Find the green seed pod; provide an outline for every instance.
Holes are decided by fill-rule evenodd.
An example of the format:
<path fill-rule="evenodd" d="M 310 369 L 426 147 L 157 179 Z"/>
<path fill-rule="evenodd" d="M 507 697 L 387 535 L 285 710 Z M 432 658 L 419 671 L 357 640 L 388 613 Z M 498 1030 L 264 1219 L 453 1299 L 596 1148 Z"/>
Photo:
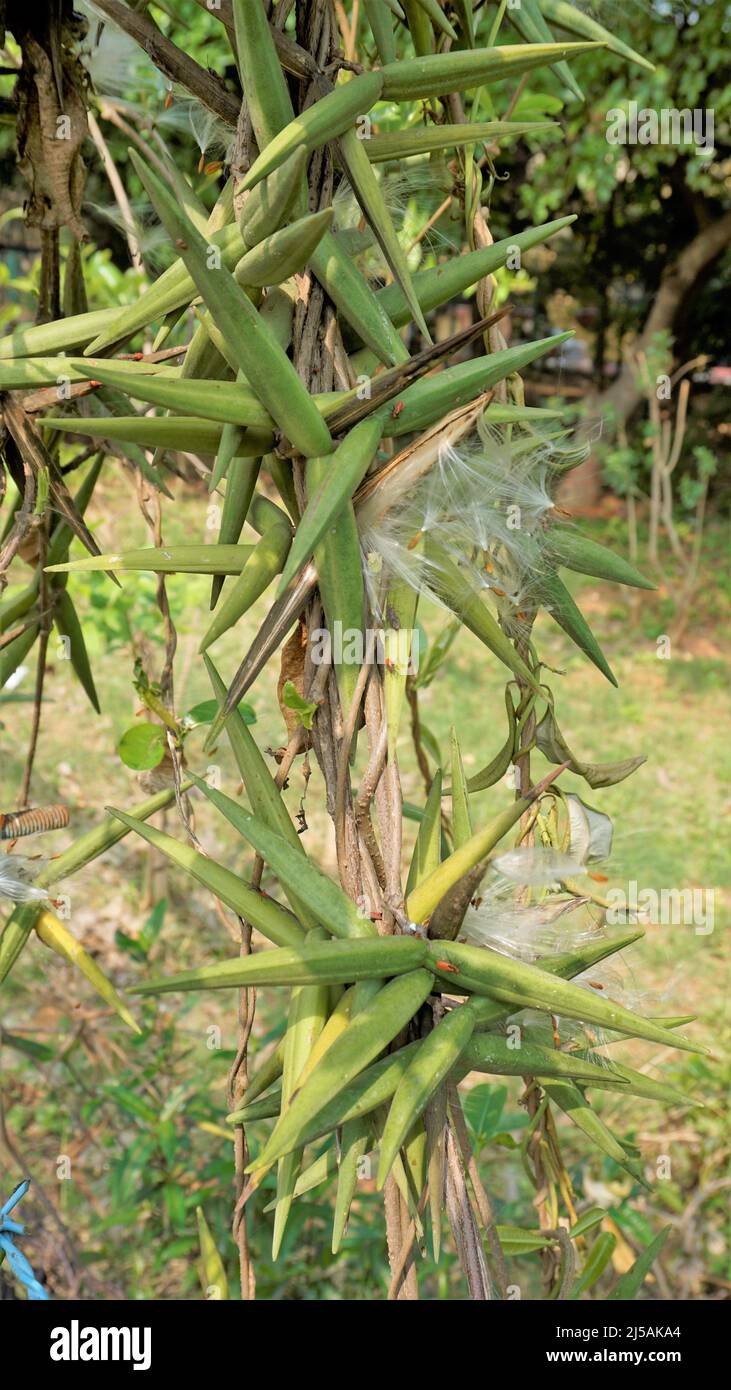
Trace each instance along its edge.
<path fill-rule="evenodd" d="M 333 881 L 325 875 L 306 857 L 302 857 L 284 839 L 255 817 L 250 815 L 235 801 L 193 775 L 192 780 L 199 789 L 224 815 L 262 857 L 279 879 L 283 886 L 305 896 L 312 910 L 331 934 L 341 938 L 378 937 L 375 926 Z"/>
<path fill-rule="evenodd" d="M 456 1008 L 446 1015 L 421 1042 L 395 1093 L 381 1139 L 378 1175 L 378 1188 L 382 1187 L 391 1170 L 396 1155 L 413 1125 L 423 1112 L 431 1097 L 455 1066 L 470 1040 L 476 1024 L 471 1007 L 468 1003 Z"/>
<path fill-rule="evenodd" d="M 235 912 L 247 920 L 266 937 L 277 945 L 295 945 L 304 939 L 304 933 L 294 917 L 283 907 L 245 882 L 235 873 L 161 831 L 145 825 L 115 808 L 109 807 L 109 813 L 156 848 L 191 877 L 205 886 Z"/>
<path fill-rule="evenodd" d="M 243 436 L 239 435 L 238 440 L 230 445 L 234 452 L 228 464 L 226 487 L 218 539 L 219 544 L 237 544 L 250 508 L 261 466 L 261 457 L 243 458 L 239 451 Z M 223 578 L 220 574 L 212 581 L 210 608 L 215 607 L 223 585 Z"/>
<path fill-rule="evenodd" d="M 511 10 L 509 18 L 521 37 L 530 44 L 553 43 L 553 35 L 542 14 L 536 0 L 522 0 L 519 10 Z M 563 86 L 568 89 L 576 100 L 584 101 L 583 92 L 574 78 L 569 66 L 564 60 L 552 64 L 552 70 Z"/>
<path fill-rule="evenodd" d="M 451 734 L 451 790 L 452 812 L 452 831 L 455 850 L 460 848 L 472 837 L 473 830 L 469 805 L 469 792 L 471 788 L 465 776 L 456 728 L 452 727 Z"/>
<path fill-rule="evenodd" d="M 379 58 L 382 64 L 396 61 L 396 51 L 394 38 L 393 25 L 388 5 L 382 0 L 364 0 L 364 6 L 367 20 L 374 38 Z"/>
<path fill-rule="evenodd" d="M 84 346 L 105 332 L 119 316 L 118 307 L 112 307 L 79 314 L 52 322 L 19 328 L 0 340 L 0 360 L 6 361 L 10 359 L 29 357 L 42 357 L 48 354 L 65 353 Z"/>
<path fill-rule="evenodd" d="M 78 618 L 74 604 L 65 588 L 60 588 L 56 593 L 54 601 L 54 622 L 59 634 L 68 640 L 70 658 L 73 669 L 93 708 L 100 714 L 100 707 L 81 624 Z"/>
<path fill-rule="evenodd" d="M 616 688 L 618 683 L 589 626 L 565 585 L 556 574 L 545 573 L 541 575 L 539 589 L 543 605 L 553 619 Z"/>
<path fill-rule="evenodd" d="M 414 288 L 423 312 L 427 313 L 463 293 L 485 276 L 504 266 L 516 249 L 521 253 L 541 244 L 576 220 L 574 215 L 554 220 L 494 243 L 488 247 L 450 258 L 438 266 L 416 273 L 413 280 Z M 395 283 L 378 290 L 376 297 L 379 304 L 397 327 L 409 322 L 410 309 L 399 286 Z M 390 137 L 373 137 L 373 142 Z M 435 126 L 437 132 L 446 128 Z"/>
<path fill-rule="evenodd" d="M 133 993 L 156 994 L 180 990 L 281 986 L 290 987 L 311 984 L 349 983 L 405 974 L 425 964 L 428 954 L 427 943 L 414 937 L 383 937 L 365 940 L 313 940 L 311 931 L 301 946 L 271 950 L 212 964 L 171 976 L 148 981 L 134 988 Z"/>
<path fill-rule="evenodd" d="M 239 285 L 260 287 L 278 285 L 306 266 L 320 241 L 332 223 L 333 210 L 329 208 L 316 213 L 301 217 L 295 222 L 272 233 L 245 254 L 235 268 L 235 277 Z"/>
<path fill-rule="evenodd" d="M 239 576 L 227 591 L 222 601 L 218 606 L 213 619 L 201 642 L 199 650 L 203 652 L 226 631 L 233 626 L 267 588 L 276 575 L 280 573 L 285 562 L 292 542 L 292 527 L 284 517 L 281 523 L 270 526 L 251 552 Z"/>
<path fill-rule="evenodd" d="M 320 983 L 301 986 L 293 990 L 288 1015 L 288 1025 L 284 1040 L 283 1059 L 282 1115 L 286 1114 L 308 1056 L 324 1025 L 327 1016 L 328 990 Z M 272 1258 L 277 1259 L 283 1238 L 301 1164 L 301 1152 L 291 1152 L 280 1159 L 278 1166 L 275 1211 L 273 1227 Z M 307 943 L 310 947 L 321 943 L 326 934 L 323 929 L 317 928 L 308 933 Z"/>
<path fill-rule="evenodd" d="M 497 120 L 470 124 L 437 125 L 389 132 L 372 136 L 365 144 L 367 155 L 372 163 L 396 161 L 412 156 L 465 146 L 471 147 L 499 139 L 519 138 L 527 134 L 539 133 L 548 129 L 558 129 L 558 123 L 553 121 L 501 121 Z M 418 293 L 418 274 L 413 280 Z M 462 262 L 466 259 L 464 255 L 454 260 Z"/>
<path fill-rule="evenodd" d="M 593 43 L 532 44 L 504 45 L 497 48 L 455 50 L 445 54 L 434 54 L 403 60 L 385 66 L 380 70 L 383 80 L 382 99 L 389 101 L 410 101 L 466 90 L 506 78 L 514 79 L 535 68 L 579 56 L 600 46 Z"/>
<path fill-rule="evenodd" d="M 592 16 L 565 0 L 541 0 L 541 8 L 546 19 L 571 33 L 601 43 L 610 50 L 632 62 L 654 72 L 654 65 L 609 31 Z"/>
<path fill-rule="evenodd" d="M 229 381 L 163 377 L 139 371 L 134 375 L 104 366 L 90 364 L 83 373 L 89 378 L 95 378 L 109 386 L 125 392 L 129 396 L 179 412 L 225 423 L 253 427 L 263 432 L 273 431 L 275 424 L 250 387 Z"/>
<path fill-rule="evenodd" d="M 435 591 L 442 600 L 498 659 L 533 689 L 537 688 L 535 678 L 474 586 L 451 559 L 446 550 L 427 535 L 424 541 L 424 554 L 431 563 L 430 582 Z"/>
<path fill-rule="evenodd" d="M 444 414 L 470 402 L 477 396 L 508 376 L 521 371 L 535 359 L 553 350 L 570 337 L 572 333 L 563 333 L 464 362 L 416 382 L 403 392 L 395 407 L 391 401 L 380 410 L 384 435 L 395 437 L 408 433 L 425 430 L 438 421 Z"/>
<path fill-rule="evenodd" d="M 261 2 L 253 3 L 249 0 L 233 0 L 233 14 L 237 59 L 242 86 L 245 93 L 257 146 L 263 150 L 292 118 L 293 111 L 286 81 L 274 43 L 265 6 Z"/>
<path fill-rule="evenodd" d="M 103 354 L 113 345 L 132 336 L 141 329 L 190 303 L 196 292 L 196 286 L 182 259 L 177 259 L 133 304 L 111 311 L 115 317 L 109 318 L 85 351 L 85 355 Z M 209 235 L 208 244 L 218 251 L 223 266 L 232 271 L 246 249 L 237 226 L 232 223 Z"/>
<path fill-rule="evenodd" d="M 348 323 L 379 361 L 390 367 L 408 360 L 409 354 L 387 313 L 339 240 L 331 233 L 325 233 L 310 258 L 310 268 L 335 305 L 343 321 Z"/>
<path fill-rule="evenodd" d="M 162 417 L 139 416 L 123 417 L 108 416 L 97 420 L 77 419 L 69 417 L 44 418 L 43 424 L 68 433 L 94 439 L 128 442 L 145 448 L 190 451 L 200 454 L 215 455 L 220 445 L 222 426 L 194 416 Z M 255 457 L 268 453 L 274 443 L 272 434 L 253 430 L 244 430 L 237 444 L 237 456 Z"/>
<path fill-rule="evenodd" d="M 307 456 L 328 452 L 333 446 L 326 426 L 290 361 L 276 342 L 250 300 L 224 266 L 210 266 L 206 241 L 182 214 L 162 183 L 135 153 L 131 152 L 132 161 L 166 229 L 180 247 L 183 259 L 217 325 L 226 338 L 237 365 L 244 373 L 263 404 L 292 443 Z"/>
<path fill-rule="evenodd" d="M 432 988 L 432 978 L 427 970 L 416 969 L 386 984 L 368 1005 L 352 1019 L 348 1028 L 332 1045 L 294 1098 L 287 1114 L 282 1117 L 265 1148 L 251 1167 L 255 1169 L 270 1166 L 275 1159 L 304 1142 L 305 1129 L 323 1107 L 336 1095 L 386 1047 L 420 1008 Z"/>
<path fill-rule="evenodd" d="M 555 527 L 549 534 L 549 547 L 556 563 L 574 571 L 617 583 L 653 591 L 657 586 L 646 579 L 635 567 L 606 547 L 576 531 Z"/>
<path fill-rule="evenodd" d="M 318 583 L 328 629 L 332 640 L 339 624 L 341 634 L 362 633 L 364 625 L 365 599 L 359 536 L 352 502 L 348 499 L 332 520 L 313 551 L 318 574 Z M 348 714 L 355 692 L 359 671 L 358 663 L 345 660 L 345 641 L 334 644 L 333 657 L 344 720 Z M 314 499 L 325 485 L 332 465 L 329 458 L 307 460 L 306 477 L 308 497 Z"/>
<path fill-rule="evenodd" d="M 344 1123 L 341 1131 L 340 1158 L 338 1169 L 338 1179 L 333 1220 L 332 1251 L 336 1255 L 340 1248 L 347 1224 L 351 1205 L 360 1175 L 360 1164 L 369 1147 L 370 1137 L 370 1126 L 367 1121 L 357 1118 Z"/>
<path fill-rule="evenodd" d="M 438 942 L 429 947 L 435 959 L 435 973 L 439 973 L 445 963 L 456 968 L 449 972 L 449 986 L 457 990 L 463 986 L 476 993 L 486 993 L 500 1002 L 521 1008 L 534 1008 L 591 1023 L 603 1028 L 690 1051 L 704 1051 L 682 1036 L 637 1015 L 619 1005 L 597 997 L 590 991 L 553 976 L 536 966 L 510 958 L 488 948 L 479 948 L 455 942 Z M 436 957 L 443 962 L 442 966 L 436 965 Z"/>
<path fill-rule="evenodd" d="M 258 184 L 245 198 L 239 226 L 245 249 L 251 249 L 289 221 L 290 215 L 302 205 L 305 174 L 308 162 L 306 149 L 298 149 L 267 179 Z"/>
<path fill-rule="evenodd" d="M 403 249 L 386 204 L 380 184 L 365 149 L 365 143 L 354 129 L 349 129 L 341 136 L 338 146 L 342 163 L 361 209 L 379 244 L 387 262 L 408 303 L 411 315 L 429 344 L 431 340 L 413 285 L 406 254 Z"/>
<path fill-rule="evenodd" d="M 99 556 L 90 556 L 80 560 L 47 566 L 47 572 L 85 572 L 105 570 L 112 568 L 123 573 L 141 571 L 166 574 L 179 573 L 229 575 L 239 575 L 255 548 L 250 545 L 220 545 L 192 544 L 160 548 L 148 547 Z"/>
<path fill-rule="evenodd" d="M 418 602 L 418 595 L 412 586 L 405 582 L 395 581 L 387 593 L 384 606 L 386 621 L 384 632 L 384 684 L 388 745 L 388 757 L 392 760 L 395 756 L 407 677 L 413 660 L 414 627 Z"/>
<path fill-rule="evenodd" d="M 381 95 L 382 81 L 381 70 L 362 74 L 344 83 L 309 107 L 293 119 L 268 142 L 245 176 L 242 185 L 244 190 L 251 189 L 262 179 L 268 176 L 290 155 L 301 147 L 311 152 L 340 135 L 355 123 L 356 119 L 369 111 Z"/>
<path fill-rule="evenodd" d="M 279 585 L 278 596 L 282 595 L 288 586 L 308 560 L 330 526 L 358 487 L 371 463 L 381 436 L 381 424 L 377 418 L 369 417 L 349 431 L 328 461 L 328 468 L 321 470 L 322 480 L 302 515 Z"/>
<path fill-rule="evenodd" d="M 407 878 L 406 891 L 407 898 L 416 887 L 432 874 L 438 868 L 441 857 L 441 814 L 442 780 L 441 769 L 437 769 L 434 776 L 421 819 Z"/>

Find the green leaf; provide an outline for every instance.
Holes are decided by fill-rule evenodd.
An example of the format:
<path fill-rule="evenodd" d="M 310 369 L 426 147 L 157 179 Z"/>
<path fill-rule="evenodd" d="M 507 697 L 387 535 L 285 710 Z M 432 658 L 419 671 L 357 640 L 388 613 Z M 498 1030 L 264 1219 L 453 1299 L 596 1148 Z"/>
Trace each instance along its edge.
<path fill-rule="evenodd" d="M 570 1294 L 571 1300 L 576 1299 L 583 1293 L 588 1291 L 599 1279 L 610 1261 L 616 1245 L 616 1236 L 610 1232 L 602 1232 L 594 1242 L 587 1255 L 581 1275 L 574 1284 Z"/>
<path fill-rule="evenodd" d="M 217 715 L 219 707 L 216 698 L 203 701 L 191 708 L 184 717 L 184 722 L 192 727 L 211 724 Z M 257 722 L 256 713 L 251 705 L 245 702 L 240 702 L 237 712 L 247 726 Z"/>
<path fill-rule="evenodd" d="M 622 1301 L 635 1300 L 653 1264 L 658 1257 L 671 1231 L 672 1227 L 668 1224 L 659 1234 L 639 1255 L 630 1269 L 620 1278 L 615 1286 L 607 1296 L 607 1301 Z"/>
<path fill-rule="evenodd" d="M 118 754 L 126 766 L 136 771 L 148 770 L 156 767 L 163 761 L 167 748 L 167 740 L 165 730 L 159 725 L 146 722 L 131 727 L 124 733 L 117 747 Z"/>
<path fill-rule="evenodd" d="M 298 714 L 303 725 L 307 730 L 311 730 L 314 718 L 318 708 L 317 703 L 306 701 L 299 693 L 291 680 L 286 680 L 282 692 L 282 700 L 285 706 Z"/>
<path fill-rule="evenodd" d="M 503 1112 L 508 1094 L 507 1087 L 482 1084 L 471 1088 L 464 1100 L 463 1106 L 466 1119 L 477 1147 L 482 1148 L 500 1128 Z"/>

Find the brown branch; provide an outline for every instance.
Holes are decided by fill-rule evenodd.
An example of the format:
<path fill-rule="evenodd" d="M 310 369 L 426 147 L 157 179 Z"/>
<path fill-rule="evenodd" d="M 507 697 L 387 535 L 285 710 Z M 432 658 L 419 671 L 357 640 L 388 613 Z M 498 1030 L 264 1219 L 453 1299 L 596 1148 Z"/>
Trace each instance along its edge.
<path fill-rule="evenodd" d="M 180 84 L 226 124 L 235 129 L 239 112 L 240 99 L 225 88 L 219 78 L 205 69 L 163 34 L 147 12 L 131 9 L 119 0 L 95 0 L 96 7 L 138 43 L 156 67 L 172 82 Z"/>

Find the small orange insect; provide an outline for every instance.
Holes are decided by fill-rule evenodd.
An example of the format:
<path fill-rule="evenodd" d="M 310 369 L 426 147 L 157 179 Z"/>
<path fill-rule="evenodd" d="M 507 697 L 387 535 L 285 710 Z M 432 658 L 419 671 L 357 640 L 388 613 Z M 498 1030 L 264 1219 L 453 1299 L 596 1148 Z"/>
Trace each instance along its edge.
<path fill-rule="evenodd" d="M 403 400 L 397 401 L 392 410 L 391 415 L 394 419 L 398 418 L 402 412 L 405 404 Z"/>
<path fill-rule="evenodd" d="M 459 973 L 459 968 L 453 964 L 447 961 L 440 961 L 442 960 L 436 962 L 436 968 L 452 973 Z"/>

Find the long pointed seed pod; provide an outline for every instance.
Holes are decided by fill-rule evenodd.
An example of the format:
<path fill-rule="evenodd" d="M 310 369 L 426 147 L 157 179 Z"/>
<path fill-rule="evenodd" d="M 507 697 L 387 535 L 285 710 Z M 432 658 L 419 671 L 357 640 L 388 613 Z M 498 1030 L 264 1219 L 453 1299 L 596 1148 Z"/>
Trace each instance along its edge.
<path fill-rule="evenodd" d="M 342 710 L 347 713 L 354 697 L 360 666 L 348 658 L 353 640 L 363 632 L 365 617 L 365 597 L 358 531 L 352 502 L 349 498 L 331 520 L 321 539 L 314 548 L 314 558 L 318 573 L 319 589 L 330 639 L 331 653 L 338 683 Z M 308 498 L 314 499 L 326 483 L 331 467 L 330 458 L 307 460 L 306 477 Z"/>
<path fill-rule="evenodd" d="M 292 991 L 283 1051 L 282 1115 L 286 1112 L 306 1061 L 326 1019 L 328 991 L 321 983 L 300 986 Z M 301 1164 L 301 1150 L 282 1157 L 278 1165 L 276 1199 L 273 1228 L 272 1259 L 277 1259 L 283 1238 Z M 325 937 L 324 929 L 316 928 L 308 934 L 308 941 L 317 944 Z"/>
<path fill-rule="evenodd" d="M 281 521 L 270 526 L 253 549 L 238 577 L 227 591 L 222 601 L 218 604 L 214 617 L 201 642 L 199 649 L 202 653 L 226 631 L 232 627 L 266 589 L 285 564 L 292 542 L 292 529 L 287 519 L 283 516 Z"/>
<path fill-rule="evenodd" d="M 551 976 L 536 966 L 510 958 L 488 948 L 479 948 L 455 942 L 438 942 L 431 947 L 432 953 L 439 956 L 443 966 L 435 965 L 435 973 L 445 965 L 455 968 L 449 971 L 451 988 L 457 989 L 461 985 L 477 993 L 485 993 L 501 1002 L 523 1008 L 534 1008 L 574 1018 L 622 1033 L 690 1051 L 706 1051 L 682 1036 L 607 1000 L 597 998 L 594 994 L 571 983 Z"/>
<path fill-rule="evenodd" d="M 407 879 L 406 896 L 438 868 L 441 856 L 441 813 L 442 779 L 441 769 L 437 769 L 428 795 L 415 844 Z"/>
<path fill-rule="evenodd" d="M 505 78 L 514 79 L 535 68 L 579 56 L 601 46 L 594 43 L 505 45 L 494 49 L 456 50 L 446 54 L 435 54 L 399 61 L 381 68 L 383 80 L 382 96 L 383 100 L 408 101 L 466 90 Z"/>
<path fill-rule="evenodd" d="M 343 890 L 317 868 L 307 857 L 303 858 L 279 835 L 257 818 L 247 813 L 238 803 L 193 775 L 192 779 L 199 789 L 225 816 L 261 856 L 284 885 L 306 896 L 312 910 L 332 934 L 341 938 L 359 938 L 376 936 L 375 927 Z"/>
<path fill-rule="evenodd" d="M 247 457 L 241 453 L 242 437 L 240 433 L 235 444 L 231 446 L 234 451 L 227 468 L 227 479 L 218 538 L 218 545 L 237 544 L 251 505 L 262 462 L 261 456 Z M 210 605 L 211 609 L 215 607 L 223 585 L 223 577 L 219 574 L 212 581 Z M 224 425 L 224 432 L 229 428 Z"/>
<path fill-rule="evenodd" d="M 121 824 L 110 816 L 105 816 L 101 824 L 81 836 L 67 849 L 44 865 L 34 880 L 38 887 L 49 887 L 54 883 L 76 872 L 117 843 L 129 833 L 130 827 Z M 0 984 L 6 978 L 25 946 L 37 920 L 38 908 L 32 904 L 18 908 L 5 923 L 0 934 Z M 142 822 L 170 804 L 174 799 L 174 788 L 168 788 L 134 807 L 137 821 Z"/>
<path fill-rule="evenodd" d="M 381 70 L 363 74 L 341 85 L 314 103 L 292 120 L 271 139 L 244 177 L 242 185 L 244 190 L 250 189 L 274 171 L 295 149 L 304 148 L 310 152 L 340 135 L 356 122 L 357 117 L 367 114 L 380 96 L 383 83 Z"/>
<path fill-rule="evenodd" d="M 342 1129 L 337 1188 L 333 1218 L 332 1253 L 337 1254 L 340 1248 L 347 1224 L 351 1205 L 359 1179 L 361 1162 L 368 1149 L 370 1141 L 370 1124 L 365 1120 L 358 1118 L 346 1122 Z"/>
<path fill-rule="evenodd" d="M 414 274 L 414 288 L 423 312 L 427 313 L 463 293 L 482 278 L 506 264 L 509 258 L 542 244 L 575 221 L 575 216 L 571 215 L 531 228 L 472 252 L 451 258 L 432 268 Z M 379 304 L 397 327 L 409 322 L 410 311 L 401 289 L 394 283 L 379 290 L 376 295 Z M 434 127 L 438 131 L 444 127 Z"/>
<path fill-rule="evenodd" d="M 472 1036 L 475 1022 L 469 1002 L 453 1010 L 443 1018 L 421 1043 L 395 1092 L 381 1139 L 377 1184 L 382 1187 L 391 1170 L 394 1159 L 415 1120 L 421 1115 L 431 1097 L 456 1064 Z"/>
<path fill-rule="evenodd" d="M 327 427 L 299 378 L 292 364 L 275 341 L 249 299 L 224 266 L 210 268 L 207 243 L 180 212 L 167 190 L 133 150 L 130 156 L 147 191 L 169 233 L 177 242 L 183 259 L 214 319 L 224 334 L 237 363 L 267 409 L 293 444 L 307 456 L 328 452 L 332 445 Z"/>
<path fill-rule="evenodd" d="M 425 963 L 428 957 L 427 943 L 414 937 L 384 937 L 355 941 L 315 938 L 311 931 L 300 946 L 274 949 L 243 957 L 207 965 L 171 976 L 148 981 L 132 989 L 134 993 L 151 994 L 198 989 L 240 988 L 267 986 L 292 987 L 309 984 L 333 984 L 392 977 L 407 973 Z"/>
<path fill-rule="evenodd" d="M 277 945 L 292 945 L 304 940 L 304 932 L 296 920 L 284 907 L 252 887 L 230 870 L 163 832 L 142 823 L 115 808 L 109 807 L 108 812 L 156 848 L 193 878 L 211 891 L 236 913 L 243 917 L 265 936 Z"/>
<path fill-rule="evenodd" d="M 372 460 L 381 436 L 381 421 L 377 418 L 369 418 L 355 426 L 338 446 L 326 471 L 322 469 L 323 479 L 303 513 L 283 572 L 278 591 L 278 597 L 282 596 L 288 586 L 308 560 L 338 513 L 354 494 Z"/>
<path fill-rule="evenodd" d="M 275 46 L 265 7 L 259 0 L 255 4 L 249 0 L 233 0 L 233 16 L 238 66 L 257 145 L 262 151 L 292 118 L 293 112 L 287 84 Z"/>
<path fill-rule="evenodd" d="M 289 1110 L 281 1119 L 265 1147 L 250 1168 L 266 1168 L 277 1158 L 301 1142 L 305 1128 L 329 1100 L 340 1091 L 386 1047 L 426 999 L 431 989 L 432 978 L 427 970 L 417 969 L 389 982 L 351 1022 L 348 1028 L 326 1053 L 292 1101 Z"/>

